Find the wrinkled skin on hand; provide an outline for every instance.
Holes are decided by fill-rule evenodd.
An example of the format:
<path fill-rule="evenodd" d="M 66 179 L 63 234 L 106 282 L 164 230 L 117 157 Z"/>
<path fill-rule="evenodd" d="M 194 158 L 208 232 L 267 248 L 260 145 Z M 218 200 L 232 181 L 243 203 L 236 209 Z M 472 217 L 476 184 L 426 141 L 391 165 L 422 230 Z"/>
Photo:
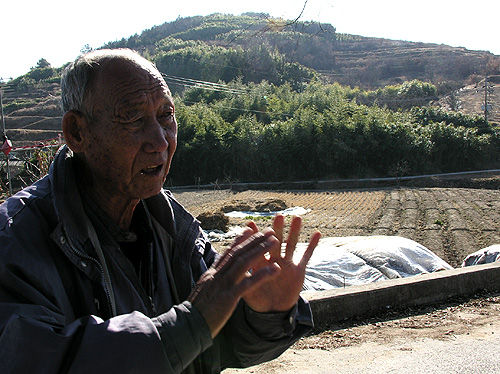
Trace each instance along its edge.
<path fill-rule="evenodd" d="M 274 218 L 273 227 L 276 236 L 280 243 L 280 247 L 274 247 L 270 252 L 270 259 L 265 262 L 273 262 L 280 267 L 280 272 L 276 277 L 255 287 L 243 297 L 245 301 L 253 310 L 260 312 L 282 312 L 290 310 L 296 303 L 302 290 L 305 274 L 307 264 L 321 236 L 320 232 L 315 232 L 311 238 L 307 248 L 299 262 L 296 265 L 293 260 L 294 251 L 298 242 L 302 221 L 300 217 L 293 217 L 290 228 L 289 234 L 287 238 L 284 253 L 282 253 L 283 230 L 285 221 L 283 216 L 279 215 Z M 249 226 L 255 233 L 258 230 L 254 222 L 250 222 Z M 260 266 L 265 267 L 266 263 L 261 259 L 258 266 L 253 269 L 258 271 Z"/>
<path fill-rule="evenodd" d="M 279 242 L 271 229 L 261 232 L 257 232 L 251 235 L 246 234 L 244 238 L 241 238 L 233 243 L 211 268 L 206 271 L 200 278 L 188 299 L 204 318 L 214 338 L 217 335 L 232 314 L 240 298 L 254 288 L 278 275 L 280 268 L 272 262 L 260 266 L 258 271 L 254 271 L 250 274 L 248 270 L 255 267 L 267 253 L 279 246 Z"/>
<path fill-rule="evenodd" d="M 293 263 L 293 256 L 299 236 L 301 224 L 301 217 L 293 217 L 284 252 L 282 254 L 281 245 L 283 239 L 284 217 L 278 214 L 273 223 L 273 229 L 267 229 L 260 232 L 254 222 L 250 222 L 244 233 L 239 237 L 233 243 L 212 267 L 200 277 L 193 292 L 188 299 L 202 315 L 211 331 L 213 338 L 217 335 L 232 314 L 239 300 L 243 297 L 246 303 L 254 310 L 258 312 L 280 312 L 290 310 L 298 300 L 305 276 L 305 268 L 321 236 L 319 232 L 313 235 L 307 248 L 298 264 Z"/>

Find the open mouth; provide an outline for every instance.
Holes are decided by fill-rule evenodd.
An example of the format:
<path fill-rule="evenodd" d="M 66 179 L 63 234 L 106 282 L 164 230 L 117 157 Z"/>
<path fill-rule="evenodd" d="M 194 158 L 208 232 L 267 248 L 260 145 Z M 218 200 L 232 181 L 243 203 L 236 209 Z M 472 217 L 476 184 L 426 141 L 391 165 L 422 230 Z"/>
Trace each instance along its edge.
<path fill-rule="evenodd" d="M 146 168 L 142 170 L 141 169 L 141 174 L 146 175 L 155 175 L 161 172 L 162 168 L 162 164 L 159 165 L 153 166 L 151 166 Z"/>

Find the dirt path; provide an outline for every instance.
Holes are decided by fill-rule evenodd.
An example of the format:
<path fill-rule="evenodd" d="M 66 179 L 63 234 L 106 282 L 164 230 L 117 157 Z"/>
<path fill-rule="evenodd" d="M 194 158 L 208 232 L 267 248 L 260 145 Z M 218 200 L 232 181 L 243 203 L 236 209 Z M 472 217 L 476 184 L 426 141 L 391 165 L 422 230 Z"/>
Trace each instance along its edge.
<path fill-rule="evenodd" d="M 329 329 L 304 338 L 275 360 L 247 369 L 229 369 L 224 372 L 228 374 L 247 373 L 259 374 L 304 373 L 393 373 L 472 373 L 478 372 L 491 373 L 500 370 L 496 348 L 500 347 L 500 297 L 496 295 L 481 295 L 483 296 L 464 302 L 458 300 L 445 304 L 418 310 L 395 311 L 364 321 L 349 321 L 343 326 L 333 326 Z"/>

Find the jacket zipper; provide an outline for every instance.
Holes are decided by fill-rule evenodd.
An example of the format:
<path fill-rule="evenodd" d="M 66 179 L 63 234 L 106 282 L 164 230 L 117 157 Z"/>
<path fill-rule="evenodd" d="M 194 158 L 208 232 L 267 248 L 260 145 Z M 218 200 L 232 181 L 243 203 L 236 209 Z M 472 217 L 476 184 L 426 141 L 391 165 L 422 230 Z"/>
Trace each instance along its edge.
<path fill-rule="evenodd" d="M 191 265 L 192 257 L 193 259 L 194 252 L 196 249 L 196 241 L 198 238 L 198 236 L 196 236 L 194 247 L 190 252 L 189 261 L 188 261 L 190 273 L 191 283 L 191 292 L 193 291 L 196 285 Z M 193 363 L 197 366 L 199 370 L 198 373 L 202 374 L 204 372 L 203 368 L 202 359 L 201 357 L 203 353 L 202 353 L 194 359 Z"/>
<path fill-rule="evenodd" d="M 108 308 L 110 312 L 112 317 L 116 316 L 116 311 L 114 307 L 111 299 L 111 295 L 109 291 L 109 286 L 107 283 L 104 270 L 102 264 L 96 259 L 90 256 L 84 252 L 76 248 L 69 238 L 65 235 L 61 236 L 61 241 L 66 241 L 69 245 L 70 249 L 78 256 L 83 259 L 91 261 L 97 265 L 101 274 L 101 277 L 104 285 L 104 289 L 108 303 Z"/>

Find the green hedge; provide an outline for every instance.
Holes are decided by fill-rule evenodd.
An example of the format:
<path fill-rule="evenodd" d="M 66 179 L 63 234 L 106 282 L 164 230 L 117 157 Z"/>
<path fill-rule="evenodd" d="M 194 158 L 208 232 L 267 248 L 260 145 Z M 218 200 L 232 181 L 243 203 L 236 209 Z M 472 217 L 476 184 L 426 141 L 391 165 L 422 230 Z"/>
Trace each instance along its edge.
<path fill-rule="evenodd" d="M 249 94 L 241 95 L 222 93 L 211 96 L 207 104 L 199 92 L 188 92 L 189 103 L 183 103 L 182 98 L 177 98 L 177 117 L 179 124 L 179 144 L 169 177 L 174 185 L 213 182 L 217 180 L 248 181 L 272 181 L 317 180 L 326 178 L 388 176 L 404 164 L 406 174 L 459 171 L 485 167 L 498 162 L 500 138 L 498 130 L 490 128 L 488 132 L 484 132 L 484 124 L 479 118 L 444 112 L 431 108 L 415 108 L 409 111 L 395 111 L 377 106 L 359 105 L 351 99 L 353 90 L 336 85 L 309 84 L 301 94 L 286 85 L 277 87 L 267 83 L 245 86 Z M 191 104 L 196 98 L 201 99 L 199 103 Z"/>

